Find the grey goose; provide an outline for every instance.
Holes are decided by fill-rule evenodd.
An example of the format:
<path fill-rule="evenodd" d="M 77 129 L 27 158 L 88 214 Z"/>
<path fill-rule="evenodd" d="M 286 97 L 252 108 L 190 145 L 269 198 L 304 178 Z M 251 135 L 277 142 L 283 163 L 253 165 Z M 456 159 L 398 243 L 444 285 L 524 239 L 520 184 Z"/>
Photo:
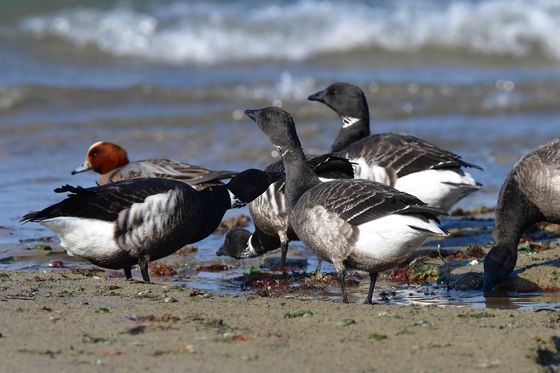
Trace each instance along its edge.
<path fill-rule="evenodd" d="M 240 207 L 250 202 L 265 191 L 271 183 L 276 181 L 280 176 L 258 170 L 251 169 L 240 173 L 227 184 L 209 187 L 199 192 L 185 183 L 173 180 L 153 178 L 132 179 L 90 188 L 74 187 L 67 185 L 54 190 L 58 193 L 70 192 L 67 198 L 42 210 L 24 215 L 22 221 L 37 222 L 57 234 L 68 254 L 80 256 L 101 267 L 124 270 L 127 279 L 131 278 L 131 266 L 139 264 L 143 279 L 149 281 L 148 262 L 165 257 L 187 244 L 197 242 L 214 232 L 228 209 Z"/>
<path fill-rule="evenodd" d="M 481 167 L 464 161 L 456 154 L 438 147 L 425 140 L 400 132 L 394 132 L 378 134 L 370 134 L 369 108 L 363 91 L 357 86 L 347 83 L 334 83 L 325 89 L 309 96 L 309 100 L 321 102 L 333 109 L 341 117 L 342 127 L 331 147 L 331 151 L 347 158 L 357 165 L 355 171 L 356 177 L 381 182 L 416 196 L 431 206 L 447 211 L 457 202 L 467 195 L 480 189 L 481 185 L 475 181 L 471 175 L 462 169 L 468 167 L 482 169 Z"/>
<path fill-rule="evenodd" d="M 280 268 L 282 272 L 286 272 L 285 264 L 289 241 L 299 240 L 289 224 L 284 195 L 285 178 L 272 184 L 264 193 L 248 205 L 255 227 L 254 233 L 242 228 L 234 229 L 227 233 L 223 244 L 215 254 L 219 255 L 226 255 L 239 259 L 256 257 L 273 250 L 281 248 L 281 257 Z M 307 157 L 306 164 L 323 180 L 346 178 L 353 178 L 353 170 L 352 165 L 347 159 L 327 154 Z M 284 174 L 284 166 L 281 159 L 267 166 L 264 171 Z M 320 269 L 320 260 L 316 272 Z"/>
<path fill-rule="evenodd" d="M 517 246 L 524 231 L 538 222 L 542 221 L 560 224 L 560 207 L 558 203 L 560 199 L 560 138 L 556 138 L 547 144 L 536 147 L 520 159 L 513 167 L 506 178 L 500 191 L 497 204 L 494 237 L 496 244 L 485 257 L 484 266 L 484 290 L 489 291 L 497 284 L 508 278 L 513 271 L 517 261 Z"/>
<path fill-rule="evenodd" d="M 318 178 L 306 164 L 305 159 L 292 117 L 285 110 L 275 107 L 244 111 L 270 139 L 282 156 L 286 172 L 285 198 L 290 222 L 294 231 L 303 243 L 312 250 L 321 258 L 332 262 L 337 272 L 342 292 L 343 302 L 348 302 L 344 281 L 347 267 L 369 272 L 370 282 L 366 303 L 371 303 L 374 288 L 378 272 L 386 270 L 404 261 L 412 251 L 430 237 L 448 235 L 439 225 L 437 216 L 445 212 L 427 205 L 415 197 L 386 185 L 368 180 L 344 179 L 325 182 L 320 182 Z"/>

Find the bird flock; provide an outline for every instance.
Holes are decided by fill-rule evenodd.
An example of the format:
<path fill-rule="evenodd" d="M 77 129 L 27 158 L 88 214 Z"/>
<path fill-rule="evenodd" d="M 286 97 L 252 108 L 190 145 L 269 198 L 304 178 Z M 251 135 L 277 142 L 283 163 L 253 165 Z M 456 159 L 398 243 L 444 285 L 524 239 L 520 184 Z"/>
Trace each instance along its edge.
<path fill-rule="evenodd" d="M 139 265 L 143 281 L 149 281 L 148 263 L 172 254 L 185 245 L 202 240 L 215 231 L 227 210 L 248 205 L 256 230 L 234 229 L 228 232 L 216 254 L 242 259 L 256 256 L 281 248 L 281 270 L 284 274 L 289 240 L 299 240 L 316 254 L 319 259 L 329 261 L 334 265 L 340 284 L 343 302 L 348 302 L 344 281 L 347 268 L 369 272 L 370 284 L 365 303 L 371 304 L 378 273 L 403 263 L 427 238 L 449 236 L 439 221 L 459 200 L 483 187 L 466 170 L 470 168 L 482 170 L 480 166 L 465 161 L 458 155 L 412 135 L 399 132 L 371 134 L 369 108 L 363 90 L 349 83 L 335 83 L 311 95 L 307 99 L 327 105 L 340 117 L 341 127 L 328 154 L 304 154 L 292 115 L 279 107 L 270 107 L 244 111 L 276 148 L 283 159 L 267 166 L 264 170 L 250 169 L 241 172 L 216 171 L 185 163 L 164 159 L 129 161 L 126 150 L 111 142 L 97 142 L 90 146 L 83 163 L 72 174 L 88 171 L 99 172 L 98 186 L 86 188 L 66 185 L 54 190 L 58 193 L 69 193 L 65 199 L 44 209 L 24 215 L 22 221 L 39 223 L 58 235 L 62 246 L 68 254 L 80 256 L 101 267 L 124 270 L 126 278 L 130 280 L 132 266 Z M 489 291 L 512 274 L 517 260 L 517 246 L 524 231 L 540 220 L 560 224 L 560 207 L 553 202 L 560 198 L 560 138 L 534 149 L 515 164 L 500 190 L 496 213 L 495 243 L 484 259 L 484 290 Z"/>

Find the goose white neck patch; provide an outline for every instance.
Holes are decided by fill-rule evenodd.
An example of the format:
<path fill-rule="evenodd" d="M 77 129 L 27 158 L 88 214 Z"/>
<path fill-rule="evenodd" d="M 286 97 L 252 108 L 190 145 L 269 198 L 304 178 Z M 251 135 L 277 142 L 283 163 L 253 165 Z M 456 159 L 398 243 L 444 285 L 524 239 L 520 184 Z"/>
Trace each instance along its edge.
<path fill-rule="evenodd" d="M 347 116 L 343 116 L 342 118 L 341 116 L 342 122 L 342 127 L 345 128 L 349 127 L 360 121 L 360 118 L 351 117 Z"/>
<path fill-rule="evenodd" d="M 242 207 L 246 205 L 246 203 L 241 200 L 234 194 L 230 191 L 228 189 L 228 191 L 230 198 L 231 204 L 231 208 L 238 208 Z"/>
<path fill-rule="evenodd" d="M 252 239 L 253 235 L 251 235 L 248 240 L 247 244 L 247 248 L 248 258 L 257 255 L 257 253 L 252 244 Z"/>

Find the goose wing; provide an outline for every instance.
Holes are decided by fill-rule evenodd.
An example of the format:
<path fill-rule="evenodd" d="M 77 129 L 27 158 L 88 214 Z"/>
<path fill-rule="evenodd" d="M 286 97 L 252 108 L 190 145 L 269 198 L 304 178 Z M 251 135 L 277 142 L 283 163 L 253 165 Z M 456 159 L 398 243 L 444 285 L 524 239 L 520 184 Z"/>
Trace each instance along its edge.
<path fill-rule="evenodd" d="M 544 145 L 542 145 L 532 150 L 522 158 L 513 168 L 508 178 L 513 177 L 519 187 L 528 198 L 547 216 L 559 216 L 556 205 L 551 201 L 557 201 L 560 197 L 560 138 L 557 138 L 552 141 Z"/>
<path fill-rule="evenodd" d="M 393 214 L 419 214 L 438 221 L 437 216 L 446 214 L 442 210 L 428 206 L 417 198 L 409 194 L 401 192 L 384 184 L 366 180 L 348 180 L 340 179 L 318 185 L 301 197 L 316 205 L 322 205 L 327 211 L 335 213 L 351 225 L 360 225 L 369 221 Z"/>
<path fill-rule="evenodd" d="M 372 135 L 357 141 L 345 148 L 341 153 L 352 159 L 357 158 L 363 158 L 389 170 L 398 177 L 402 177 L 409 174 L 430 169 L 448 169 L 463 174 L 460 167 L 470 167 L 482 170 L 480 166 L 463 161 L 459 155 L 440 148 L 429 142 L 408 134 L 396 132 Z"/>
<path fill-rule="evenodd" d="M 107 221 L 115 221 L 121 211 L 128 209 L 134 204 L 143 202 L 149 196 L 166 193 L 172 190 L 192 191 L 193 194 L 197 192 L 177 181 L 160 179 L 135 179 L 122 181 L 101 186 L 88 188 L 76 187 L 66 185 L 53 190 L 57 193 L 69 193 L 66 199 L 42 210 L 24 215 L 21 221 L 39 221 L 51 218 L 68 216 L 73 217 L 97 219 Z"/>
<path fill-rule="evenodd" d="M 321 155 L 312 155 L 306 156 L 306 164 L 320 177 L 331 179 L 339 179 L 346 178 L 351 179 L 354 177 L 354 173 L 352 164 L 347 158 L 328 153 Z M 279 173 L 284 173 L 284 165 L 281 159 L 269 165 L 265 168 L 265 171 Z M 277 184 L 278 185 L 277 189 L 283 192 L 285 181 L 285 175 Z"/>

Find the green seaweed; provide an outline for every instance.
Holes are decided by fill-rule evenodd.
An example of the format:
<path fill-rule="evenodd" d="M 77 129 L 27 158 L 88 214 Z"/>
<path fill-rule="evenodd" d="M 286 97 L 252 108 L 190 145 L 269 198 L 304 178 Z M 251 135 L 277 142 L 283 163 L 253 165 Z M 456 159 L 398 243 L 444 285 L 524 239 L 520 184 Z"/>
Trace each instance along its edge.
<path fill-rule="evenodd" d="M 284 319 L 289 319 L 301 317 L 308 317 L 313 316 L 313 312 L 309 311 L 310 310 L 307 310 L 303 311 L 299 311 L 291 313 L 289 313 L 289 312 L 284 315 Z"/>
<path fill-rule="evenodd" d="M 356 321 L 352 319 L 343 319 L 338 322 L 339 327 L 340 326 L 343 327 L 347 327 L 351 325 L 356 324 Z"/>

